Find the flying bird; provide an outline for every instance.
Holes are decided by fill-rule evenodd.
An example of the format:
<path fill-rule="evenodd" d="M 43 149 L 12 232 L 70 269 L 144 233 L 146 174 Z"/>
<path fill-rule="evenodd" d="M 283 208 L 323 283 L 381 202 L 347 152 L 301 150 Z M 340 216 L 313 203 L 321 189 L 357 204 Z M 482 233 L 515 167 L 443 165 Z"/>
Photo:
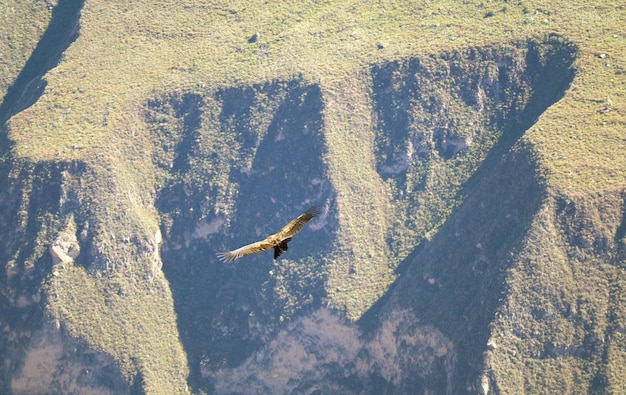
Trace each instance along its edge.
<path fill-rule="evenodd" d="M 228 252 L 217 253 L 218 257 L 222 262 L 228 263 L 245 256 L 274 248 L 274 259 L 276 259 L 283 253 L 288 250 L 288 244 L 294 235 L 300 231 L 311 219 L 320 213 L 320 209 L 314 205 L 305 212 L 285 225 L 281 230 L 261 241 L 256 242 Z"/>

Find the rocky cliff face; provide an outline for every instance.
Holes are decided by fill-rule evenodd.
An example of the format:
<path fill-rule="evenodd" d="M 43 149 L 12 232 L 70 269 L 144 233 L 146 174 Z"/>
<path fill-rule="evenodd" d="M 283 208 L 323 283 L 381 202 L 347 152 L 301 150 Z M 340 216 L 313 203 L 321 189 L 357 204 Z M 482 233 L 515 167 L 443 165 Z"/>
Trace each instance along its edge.
<path fill-rule="evenodd" d="M 333 111 L 325 106 L 324 89 L 297 81 L 262 85 L 195 96 L 183 94 L 152 100 L 147 118 L 163 148 L 156 157 L 169 182 L 158 201 L 168 225 L 164 235 L 164 270 L 178 299 L 179 323 L 187 328 L 182 338 L 193 362 L 202 369 L 191 374 L 209 386 L 216 379 L 221 391 L 236 391 L 232 383 L 257 381 L 254 377 L 277 361 L 258 353 L 239 370 L 234 367 L 278 336 L 285 318 L 305 333 L 308 314 L 331 317 L 325 305 L 358 319 L 379 296 L 377 287 L 388 288 L 384 297 L 364 321 L 375 340 L 365 341 L 357 327 L 334 319 L 327 324 L 330 332 L 349 332 L 352 359 L 325 358 L 326 349 L 302 351 L 306 360 L 315 354 L 315 362 L 290 361 L 294 383 L 314 370 L 310 385 L 319 380 L 333 384 L 324 391 L 372 387 L 371 376 L 404 390 L 410 389 L 462 391 L 480 379 L 489 325 L 504 294 L 511 257 L 546 195 L 531 148 L 517 143 L 523 132 L 547 106 L 560 97 L 572 78 L 573 49 L 566 43 L 556 40 L 497 48 L 482 48 L 374 66 L 372 73 L 370 102 L 377 125 L 369 130 L 353 125 L 364 140 L 350 150 L 369 149 L 374 162 L 361 161 L 358 153 L 343 167 L 327 155 L 338 150 L 322 116 Z M 277 223 L 282 223 L 314 201 L 326 205 L 326 212 L 310 231 L 298 237 L 309 257 L 321 253 L 317 258 L 298 258 L 302 252 L 291 250 L 288 257 L 271 266 L 259 255 L 232 266 L 196 264 L 201 261 L 214 262 L 218 251 L 272 232 L 267 212 L 278 212 Z M 352 182 L 333 173 L 348 174 L 356 169 L 366 177 L 364 196 L 351 193 Z M 360 220 L 342 216 L 371 218 L 372 212 L 347 207 L 353 205 L 387 213 L 373 224 L 356 227 Z M 334 363 L 344 366 L 348 378 L 322 378 Z M 300 205 L 290 213 L 282 206 L 286 196 Z M 372 350 L 391 346 L 389 360 Z M 388 273 L 394 269 L 403 275 L 392 284 Z M 259 378 L 259 390 L 271 385 L 271 378 Z M 374 252 L 367 247 L 382 237 Z M 400 345 L 408 341 L 416 343 L 411 349 Z M 201 286 L 220 278 L 215 287 Z M 255 198 L 241 201 L 242 195 Z M 431 231 L 431 240 L 422 239 Z"/>
<path fill-rule="evenodd" d="M 64 62 L 49 77 L 53 87 L 38 92 L 19 78 L 4 103 L 0 173 L 0 262 L 3 268 L 0 316 L 3 332 L 0 343 L 4 366 L 0 389 L 8 393 L 336 393 L 426 393 L 617 392 L 624 387 L 623 291 L 626 250 L 626 199 L 622 186 L 586 194 L 569 193 L 551 184 L 545 151 L 526 132 L 570 91 L 579 48 L 563 37 L 552 36 L 370 61 L 363 67 L 317 79 L 302 75 L 215 86 L 198 82 L 175 88 L 142 90 L 133 106 L 122 111 L 113 103 L 97 108 L 98 98 L 86 109 L 52 103 Z M 269 254 L 253 255 L 229 265 L 219 263 L 215 254 L 267 236 L 314 203 L 324 209 L 291 243 L 289 251 L 275 262 Z M 71 145 L 38 150 L 28 135 L 55 142 L 50 130 L 68 134 Z M 96 40 L 87 26 L 85 41 L 77 41 L 67 60 Z M 63 32 L 59 46 L 64 52 L 73 33 Z M 60 2 L 72 12 L 77 13 L 82 3 Z M 38 79 L 54 64 L 26 74 Z M 79 118 L 89 125 L 89 132 L 74 130 Z M 52 112 L 51 124 L 36 132 Z M 96 8 L 85 10 L 89 22 Z"/>

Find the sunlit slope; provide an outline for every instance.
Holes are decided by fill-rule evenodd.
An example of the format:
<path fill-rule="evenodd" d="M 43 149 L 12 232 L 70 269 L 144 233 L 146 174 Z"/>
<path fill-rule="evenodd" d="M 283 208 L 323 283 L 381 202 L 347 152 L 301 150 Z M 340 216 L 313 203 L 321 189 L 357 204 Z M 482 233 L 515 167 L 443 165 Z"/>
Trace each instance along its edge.
<path fill-rule="evenodd" d="M 450 248 L 437 233 L 473 190 L 512 150 L 537 169 L 532 174 L 548 196 L 580 197 L 624 190 L 626 183 L 624 92 L 625 88 L 626 12 L 619 2 L 521 2 L 440 2 L 436 3 L 290 2 L 157 2 L 87 1 L 81 11 L 79 38 L 65 51 L 59 64 L 44 76 L 47 86 L 39 100 L 7 122 L 13 158 L 42 166 L 63 165 L 61 193 L 54 210 L 33 214 L 33 220 L 50 225 L 33 235 L 41 245 L 50 245 L 64 233 L 77 234 L 82 253 L 49 276 L 45 290 L 48 313 L 73 335 L 116 358 L 126 379 L 152 393 L 179 387 L 190 370 L 194 385 L 208 381 L 201 372 L 242 361 L 284 321 L 323 305 L 332 307 L 352 321 L 361 318 L 395 283 L 401 261 L 410 265 L 421 242 L 434 239 L 443 248 Z M 323 203 L 326 212 L 288 253 L 284 266 L 267 264 L 260 256 L 235 268 L 214 267 L 215 253 L 267 233 L 310 203 Z M 50 258 L 41 247 L 29 260 L 48 263 Z M 521 293 L 526 283 L 511 282 Z M 618 349 L 606 358 L 620 359 Z"/>
<path fill-rule="evenodd" d="M 0 52 L 2 56 L 0 60 L 0 89 L 2 96 L 11 85 L 27 61 L 46 28 L 52 14 L 51 7 L 46 7 L 45 3 L 34 1 L 1 1 L 0 6 L 0 38 Z"/>

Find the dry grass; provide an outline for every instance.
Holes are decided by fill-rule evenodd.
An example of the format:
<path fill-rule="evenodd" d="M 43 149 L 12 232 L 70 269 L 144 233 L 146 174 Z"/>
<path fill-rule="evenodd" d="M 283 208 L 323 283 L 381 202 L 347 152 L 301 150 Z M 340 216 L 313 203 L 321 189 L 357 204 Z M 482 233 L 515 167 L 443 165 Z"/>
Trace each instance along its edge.
<path fill-rule="evenodd" d="M 44 77 L 49 85 L 37 103 L 9 120 L 9 133 L 15 157 L 33 162 L 78 160 L 87 163 L 92 172 L 81 189 L 102 259 L 120 269 L 120 277 L 100 277 L 74 266 L 50 283 L 51 311 L 77 336 L 87 339 L 92 347 L 112 353 L 130 375 L 138 370 L 148 374 L 146 386 L 177 383 L 185 368 L 161 377 L 161 368 L 185 365 L 176 341 L 175 316 L 167 291 L 163 303 L 140 285 L 134 265 L 148 265 L 140 259 L 123 260 L 129 250 L 116 236 L 148 243 L 158 229 L 160 218 L 152 203 L 159 186 L 153 160 L 154 139 L 144 121 L 147 100 L 174 92 L 214 92 L 222 87 L 247 86 L 276 79 L 287 80 L 297 77 L 321 87 L 324 104 L 324 130 L 329 155 L 324 159 L 337 196 L 340 230 L 348 235 L 334 247 L 340 254 L 328 273 L 327 291 L 333 305 L 344 309 L 351 319 L 359 318 L 393 282 L 393 268 L 418 239 L 410 232 L 394 252 L 384 239 L 396 224 L 389 221 L 395 215 L 392 188 L 376 174 L 370 79 L 371 65 L 482 46 L 491 47 L 559 34 L 577 46 L 576 77 L 563 99 L 545 112 L 523 139 L 536 149 L 551 191 L 579 197 L 598 191 L 622 190 L 626 184 L 626 105 L 623 98 L 626 91 L 626 10 L 620 1 L 498 1 L 386 2 L 342 1 L 224 2 L 191 0 L 186 2 L 89 0 L 82 9 L 80 38 L 65 52 L 61 63 Z M 0 13 L 6 21 L 25 14 L 14 31 L 0 30 L 2 36 L 10 36 L 6 71 L 0 75 L 0 87 L 5 89 L 19 70 L 50 15 L 38 7 L 27 13 L 27 9 L 42 2 L 20 2 L 12 6 L 5 1 L 0 6 Z M 129 295 L 164 314 L 125 305 L 110 288 L 117 283 L 130 289 Z M 428 221 L 426 232 L 435 231 L 458 202 L 440 201 L 435 198 L 438 217 Z M 166 339 L 155 348 L 150 341 L 160 333 L 161 323 L 168 328 Z M 140 367 L 131 364 L 128 345 L 139 358 Z M 431 194 L 448 186 L 432 179 Z M 85 319 L 85 314 L 104 325 L 102 332 Z M 118 315 L 127 316 L 130 327 L 114 320 Z M 247 42 L 256 31 L 261 35 L 256 43 Z M 157 289 L 166 285 L 163 278 L 155 279 Z M 112 333 L 127 335 L 122 343 Z M 168 358 L 151 354 L 161 350 Z M 554 382 L 552 375 L 541 380 Z M 98 301 L 86 306 L 84 300 Z M 225 183 L 227 176 L 214 182 Z"/>
<path fill-rule="evenodd" d="M 0 1 L 0 91 L 3 97 L 7 89 L 14 81 L 41 37 L 51 16 L 51 11 L 46 7 L 44 2 L 34 0 Z"/>

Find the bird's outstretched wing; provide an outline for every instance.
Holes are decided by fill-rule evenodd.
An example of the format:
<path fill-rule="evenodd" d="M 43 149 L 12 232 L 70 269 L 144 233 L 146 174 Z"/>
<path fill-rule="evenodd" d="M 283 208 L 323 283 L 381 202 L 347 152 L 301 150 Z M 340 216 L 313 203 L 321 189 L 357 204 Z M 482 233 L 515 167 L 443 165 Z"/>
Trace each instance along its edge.
<path fill-rule="evenodd" d="M 267 239 L 265 240 L 256 242 L 239 248 L 231 251 L 226 252 L 218 253 L 218 257 L 222 262 L 229 263 L 244 256 L 252 254 L 261 252 L 276 247 L 273 243 L 267 241 Z"/>
<path fill-rule="evenodd" d="M 314 217 L 320 213 L 319 207 L 313 206 L 306 211 L 295 219 L 291 221 L 286 225 L 278 232 L 273 236 L 282 241 L 293 236 L 297 233 Z"/>

